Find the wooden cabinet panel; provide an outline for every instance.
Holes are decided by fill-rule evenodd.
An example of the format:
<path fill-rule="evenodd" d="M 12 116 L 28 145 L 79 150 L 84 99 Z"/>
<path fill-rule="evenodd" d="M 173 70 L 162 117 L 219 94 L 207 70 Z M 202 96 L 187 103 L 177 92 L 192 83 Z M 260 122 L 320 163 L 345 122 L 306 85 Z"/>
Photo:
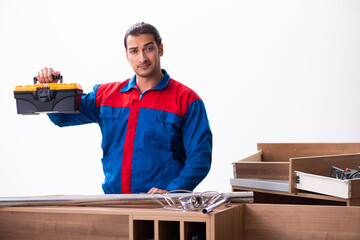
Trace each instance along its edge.
<path fill-rule="evenodd" d="M 13 211 L 0 211 L 0 239 L 9 240 L 30 240 L 34 239 L 39 240 L 61 240 L 66 239 L 83 240 L 104 239 L 102 240 L 125 239 L 129 239 L 129 217 L 125 215 L 110 215 L 85 213 L 87 214 L 75 213 L 49 212 L 39 212 L 33 211 L 29 212 Z"/>
<path fill-rule="evenodd" d="M 249 240 L 256 239 L 271 240 L 275 239 L 282 240 L 314 239 L 318 240 L 327 239 L 360 239 L 360 230 L 358 218 L 360 220 L 360 207 L 321 206 L 289 205 L 250 204 L 246 204 L 244 218 L 244 239 Z"/>

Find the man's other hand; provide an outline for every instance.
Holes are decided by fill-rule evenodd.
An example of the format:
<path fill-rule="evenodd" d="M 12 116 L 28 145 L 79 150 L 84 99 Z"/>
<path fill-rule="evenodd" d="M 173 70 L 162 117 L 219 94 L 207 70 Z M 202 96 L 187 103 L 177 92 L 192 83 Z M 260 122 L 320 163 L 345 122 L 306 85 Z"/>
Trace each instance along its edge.
<path fill-rule="evenodd" d="M 165 193 L 169 191 L 165 190 L 164 190 L 153 187 L 154 188 L 152 188 L 147 192 L 150 193 Z"/>
<path fill-rule="evenodd" d="M 59 81 L 52 78 L 53 75 L 56 76 L 60 75 L 60 73 L 59 71 L 55 71 L 51 68 L 44 67 L 46 68 L 41 69 L 38 73 L 36 77 L 38 81 L 42 84 L 47 83 L 56 83 Z"/>

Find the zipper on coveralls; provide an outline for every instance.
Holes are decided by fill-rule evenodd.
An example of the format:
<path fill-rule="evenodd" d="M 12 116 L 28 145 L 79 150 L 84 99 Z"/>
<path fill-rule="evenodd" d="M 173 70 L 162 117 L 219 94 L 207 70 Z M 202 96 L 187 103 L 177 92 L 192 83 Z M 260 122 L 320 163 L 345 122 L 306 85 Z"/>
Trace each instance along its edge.
<path fill-rule="evenodd" d="M 146 92 L 153 90 L 154 89 L 149 89 L 145 91 L 145 92 L 141 94 L 139 89 L 138 88 L 140 95 L 139 101 L 140 99 L 141 101 L 143 97 Z"/>

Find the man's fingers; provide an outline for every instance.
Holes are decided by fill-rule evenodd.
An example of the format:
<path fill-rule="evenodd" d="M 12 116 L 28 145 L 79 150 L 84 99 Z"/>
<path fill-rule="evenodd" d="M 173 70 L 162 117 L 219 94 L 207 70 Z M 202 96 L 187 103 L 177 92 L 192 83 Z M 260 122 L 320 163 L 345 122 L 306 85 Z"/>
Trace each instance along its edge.
<path fill-rule="evenodd" d="M 147 192 L 150 193 L 159 192 L 159 189 L 158 189 L 154 187 L 152 188 Z"/>
<path fill-rule="evenodd" d="M 50 68 L 45 67 L 44 70 L 44 77 L 46 81 L 47 83 L 48 81 L 48 83 L 53 81 L 52 74 L 53 70 Z"/>
<path fill-rule="evenodd" d="M 51 83 L 53 81 L 53 77 L 54 71 L 51 67 L 49 68 L 48 69 L 48 78 L 50 81 Z"/>
<path fill-rule="evenodd" d="M 150 193 L 156 193 L 154 192 L 161 193 L 165 193 L 169 191 L 165 190 L 164 190 L 153 187 L 154 188 L 152 188 L 147 192 Z"/>
<path fill-rule="evenodd" d="M 58 81 L 53 79 L 53 75 L 57 76 L 61 74 L 60 73 L 59 71 L 55 71 L 51 68 L 49 68 L 45 67 L 38 72 L 37 77 L 38 81 L 41 83 L 55 83 Z"/>
<path fill-rule="evenodd" d="M 44 71 L 42 70 L 40 70 L 38 76 L 39 74 L 38 81 L 41 83 L 45 82 L 44 75 Z"/>
<path fill-rule="evenodd" d="M 38 71 L 36 77 L 39 82 L 40 82 L 40 71 Z"/>

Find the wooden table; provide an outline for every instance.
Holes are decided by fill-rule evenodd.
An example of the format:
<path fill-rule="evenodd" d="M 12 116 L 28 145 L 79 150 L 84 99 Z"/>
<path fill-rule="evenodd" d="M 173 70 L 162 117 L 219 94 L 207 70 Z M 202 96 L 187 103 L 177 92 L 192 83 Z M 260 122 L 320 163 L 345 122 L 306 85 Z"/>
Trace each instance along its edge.
<path fill-rule="evenodd" d="M 265 240 L 282 239 L 286 240 L 309 239 L 337 239 L 356 240 L 360 239 L 360 229 L 359 225 L 360 213 L 360 207 L 292 205 L 239 203 L 218 210 L 209 214 L 204 214 L 200 212 L 180 212 L 143 206 L 135 208 L 119 207 L 10 207 L 0 208 L 0 240 L 7 240 L 61 240 L 93 240 L 146 239 L 167 240 L 176 239 L 187 240 L 196 235 L 204 235 L 207 240 L 219 239 L 230 240 L 234 239 L 255 240 L 260 239 Z"/>
<path fill-rule="evenodd" d="M 219 206 L 209 213 L 205 214 L 200 211 L 186 210 L 172 210 L 163 208 L 154 198 L 164 203 L 164 196 L 172 198 L 175 203 L 180 204 L 179 198 L 207 197 L 218 196 L 215 192 L 208 193 L 170 193 L 165 195 L 135 194 L 94 195 L 86 196 L 54 196 L 4 197 L 0 198 L 0 240 L 32 240 L 87 239 L 91 240 L 98 239 L 108 240 L 113 239 L 130 239 L 134 240 L 151 239 L 163 240 L 176 239 L 186 240 L 196 236 L 200 239 L 212 240 L 217 239 L 241 239 L 241 204 L 252 200 L 252 193 L 222 193 L 231 199 L 231 203 Z"/>
<path fill-rule="evenodd" d="M 132 239 L 136 240 L 145 239 L 161 239 L 165 240 L 174 239 L 190 239 L 194 236 L 204 236 L 207 240 L 220 239 L 241 239 L 241 231 L 239 227 L 242 223 L 240 217 L 241 205 L 233 205 L 228 207 L 224 207 L 214 212 L 207 214 L 196 211 L 178 211 L 155 208 L 148 208 L 144 207 L 134 208 L 108 207 L 10 207 L 0 208 L 0 239 L 13 240 L 28 240 L 35 239 L 39 240 L 82 239 L 101 239 L 105 240 L 122 239 Z"/>

